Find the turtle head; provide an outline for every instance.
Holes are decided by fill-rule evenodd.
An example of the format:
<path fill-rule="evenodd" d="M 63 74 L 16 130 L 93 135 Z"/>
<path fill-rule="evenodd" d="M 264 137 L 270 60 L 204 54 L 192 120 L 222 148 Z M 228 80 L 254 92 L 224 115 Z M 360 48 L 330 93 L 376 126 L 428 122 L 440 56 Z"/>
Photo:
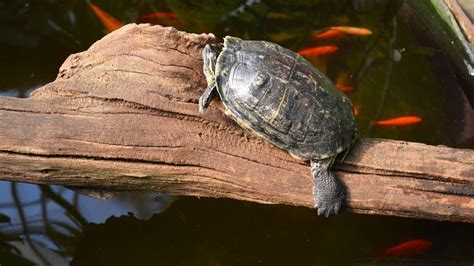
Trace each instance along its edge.
<path fill-rule="evenodd" d="M 208 84 L 212 83 L 215 79 L 215 70 L 217 58 L 218 56 L 221 52 L 223 48 L 223 44 L 207 44 L 204 48 L 202 52 L 203 60 L 204 60 L 203 71 L 206 77 Z"/>

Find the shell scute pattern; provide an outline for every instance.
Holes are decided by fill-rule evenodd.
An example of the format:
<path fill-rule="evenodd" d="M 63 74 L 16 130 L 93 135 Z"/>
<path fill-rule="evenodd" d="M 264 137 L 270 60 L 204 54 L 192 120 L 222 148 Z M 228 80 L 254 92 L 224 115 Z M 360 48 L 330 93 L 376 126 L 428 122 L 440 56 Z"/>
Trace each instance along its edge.
<path fill-rule="evenodd" d="M 304 159 L 325 158 L 330 157 L 342 151 L 351 145 L 356 132 L 351 103 L 334 86 L 331 82 L 305 60 L 295 53 L 276 44 L 259 41 L 244 41 L 231 37 L 226 37 L 224 41 L 224 49 L 217 59 L 216 72 L 217 89 L 223 103 L 233 118 L 242 126 L 253 131 L 281 148 L 286 150 L 296 157 Z"/>

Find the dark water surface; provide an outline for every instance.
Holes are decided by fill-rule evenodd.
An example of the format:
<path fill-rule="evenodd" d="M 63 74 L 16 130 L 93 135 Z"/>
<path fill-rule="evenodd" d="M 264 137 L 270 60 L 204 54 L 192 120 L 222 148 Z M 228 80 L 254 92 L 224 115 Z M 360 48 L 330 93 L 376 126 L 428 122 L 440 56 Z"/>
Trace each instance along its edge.
<path fill-rule="evenodd" d="M 87 197 L 60 186 L 40 187 L 35 185 L 0 182 L 0 265 L 48 265 L 148 265 L 474 265 L 474 224 L 467 224 L 345 213 L 328 219 L 317 217 L 314 211 L 308 208 L 258 204 L 221 199 L 177 198 L 162 194 L 126 193 L 105 201 Z M 155 18 L 153 22 L 192 32 L 211 32 L 220 37 L 232 35 L 247 39 L 269 40 L 296 51 L 311 47 L 332 45 L 340 48 L 335 54 L 306 58 L 335 81 L 344 77 L 354 90 L 348 94 L 360 111 L 357 120 L 361 136 L 398 139 L 474 149 L 474 115 L 447 55 L 432 39 L 429 30 L 420 23 L 410 6 L 400 1 L 374 1 L 364 0 L 342 1 L 153 1 L 149 0 L 117 1 L 102 1 L 93 2 L 124 23 L 145 21 L 142 15 L 157 12 L 173 12 L 178 19 Z M 85 50 L 107 32 L 86 1 L 45 1 L 0 1 L 0 96 L 27 97 L 31 91 L 55 79 L 59 67 L 68 55 Z M 380 250 L 410 240 L 429 240 L 433 245 L 423 252 L 374 261 Z M 368 36 L 345 35 L 337 38 L 318 40 L 310 38 L 314 31 L 340 25 L 368 28 L 374 33 Z M 416 116 L 422 119 L 421 123 L 408 126 L 371 126 L 373 121 L 400 116 Z"/>

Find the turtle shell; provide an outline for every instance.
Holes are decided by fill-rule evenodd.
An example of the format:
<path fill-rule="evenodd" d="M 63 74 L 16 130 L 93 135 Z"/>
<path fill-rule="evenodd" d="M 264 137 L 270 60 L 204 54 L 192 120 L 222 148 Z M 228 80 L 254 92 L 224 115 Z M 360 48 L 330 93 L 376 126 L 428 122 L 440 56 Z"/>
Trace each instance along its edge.
<path fill-rule="evenodd" d="M 238 38 L 227 36 L 224 40 L 224 48 L 218 57 L 215 70 L 217 90 L 229 116 L 233 118 L 239 125 L 252 131 L 288 152 L 295 157 L 302 159 L 321 159 L 331 157 L 343 151 L 351 146 L 356 135 L 356 125 L 350 100 L 336 88 L 334 84 L 324 75 L 303 58 L 294 52 L 273 43 L 262 41 L 245 41 Z"/>

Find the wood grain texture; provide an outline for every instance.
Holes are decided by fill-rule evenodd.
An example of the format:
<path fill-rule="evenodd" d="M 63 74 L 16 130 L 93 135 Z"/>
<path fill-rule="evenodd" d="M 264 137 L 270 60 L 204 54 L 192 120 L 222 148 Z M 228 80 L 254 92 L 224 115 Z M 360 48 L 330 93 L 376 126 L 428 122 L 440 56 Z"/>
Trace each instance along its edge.
<path fill-rule="evenodd" d="M 214 42 L 214 36 L 190 34 L 159 26 L 139 25 L 128 25 L 103 38 L 84 52 L 70 56 L 63 65 L 56 80 L 35 91 L 30 99 L 0 98 L 0 179 L 33 183 L 45 183 L 98 189 L 159 191 L 173 194 L 231 198 L 263 203 L 312 206 L 312 182 L 308 163 L 296 160 L 281 150 L 243 130 L 228 118 L 214 105 L 203 114 L 198 113 L 197 100 L 206 85 L 202 70 L 201 50 L 206 43 Z M 375 139 L 364 139 L 359 141 L 344 163 L 335 164 L 336 173 L 348 188 L 348 210 L 354 212 L 457 221 L 474 222 L 474 151 L 399 141 Z"/>

